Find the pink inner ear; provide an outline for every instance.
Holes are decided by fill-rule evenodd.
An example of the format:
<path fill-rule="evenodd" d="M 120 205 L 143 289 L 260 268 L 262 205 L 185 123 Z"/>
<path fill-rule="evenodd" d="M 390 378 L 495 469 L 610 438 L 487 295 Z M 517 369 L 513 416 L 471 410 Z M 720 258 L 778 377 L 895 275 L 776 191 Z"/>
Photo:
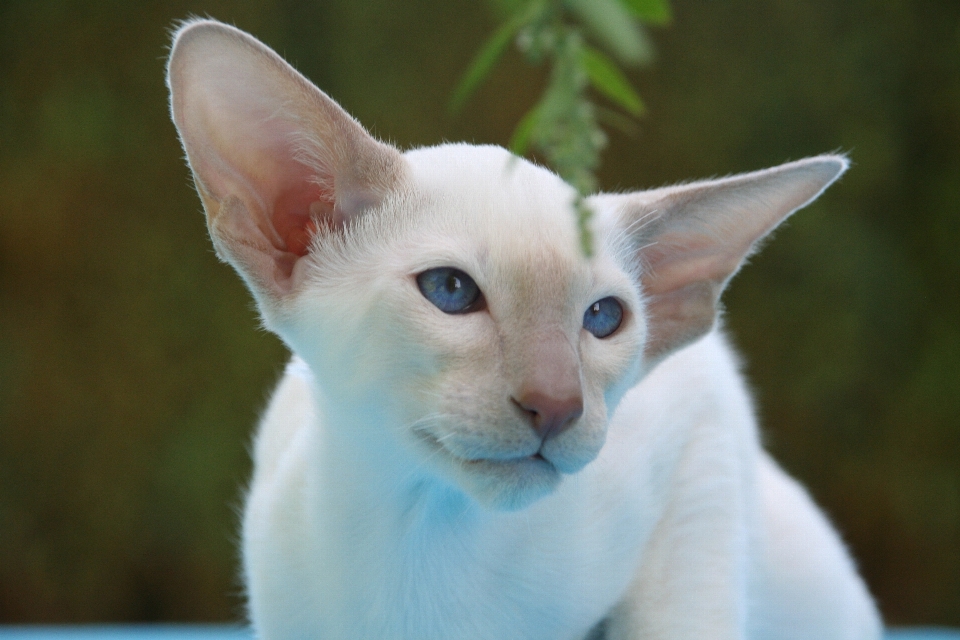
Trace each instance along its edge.
<path fill-rule="evenodd" d="M 301 176 L 297 183 L 290 185 L 276 196 L 272 204 L 272 211 L 269 213 L 273 227 L 283 246 L 277 248 L 300 257 L 306 255 L 313 237 L 320 229 L 333 223 L 334 207 L 334 194 L 309 180 L 308 176 Z"/>
<path fill-rule="evenodd" d="M 295 160 L 296 149 L 291 142 L 291 124 L 279 119 L 260 121 L 260 126 L 242 138 L 235 138 L 233 155 L 242 172 L 248 175 L 260 201 L 266 208 L 262 222 L 266 227 L 263 231 L 275 248 L 298 258 L 307 254 L 312 240 L 317 231 L 333 223 L 336 196 L 332 185 L 335 179 L 334 175 L 317 175 L 316 170 Z"/>
<path fill-rule="evenodd" d="M 195 171 L 216 199 L 220 199 L 232 193 L 246 193 L 249 210 L 264 239 L 280 252 L 294 256 L 293 260 L 284 260 L 283 272 L 289 271 L 296 258 L 306 255 L 314 235 L 321 229 L 338 223 L 335 208 L 336 197 L 333 186 L 335 175 L 318 175 L 316 171 L 295 159 L 296 149 L 289 140 L 292 128 L 289 123 L 276 119 L 272 121 L 254 110 L 225 128 L 231 135 L 211 136 L 211 127 L 204 128 L 198 138 L 210 137 L 212 143 L 198 145 L 199 149 L 192 157 Z M 258 127 L 250 127 L 248 121 L 258 122 Z M 237 135 L 236 131 L 243 131 L 245 135 Z"/>
<path fill-rule="evenodd" d="M 704 234 L 690 233 L 665 233 L 657 238 L 657 242 L 642 250 L 642 259 L 647 270 L 644 275 L 644 284 L 647 294 L 662 294 L 681 289 L 697 281 L 722 280 L 728 273 L 723 272 L 727 262 L 723 247 L 713 238 Z M 735 269 L 735 263 L 729 269 Z"/>
<path fill-rule="evenodd" d="M 231 171 L 206 171 L 203 175 L 220 195 L 237 188 L 251 188 L 253 199 L 265 209 L 258 216 L 258 225 L 270 243 L 279 251 L 298 257 L 306 255 L 313 237 L 318 230 L 333 223 L 336 196 L 334 192 L 335 174 L 318 175 L 317 170 L 297 160 L 300 123 L 273 113 L 274 104 L 262 104 L 249 95 L 238 95 L 228 111 L 217 103 L 207 105 L 209 112 L 216 113 L 219 127 L 208 126 L 203 130 L 212 140 L 218 159 L 209 166 L 213 169 L 226 165 L 245 178 L 240 184 L 230 184 Z M 225 88 L 225 93 L 235 92 L 236 87 L 232 83 Z"/>

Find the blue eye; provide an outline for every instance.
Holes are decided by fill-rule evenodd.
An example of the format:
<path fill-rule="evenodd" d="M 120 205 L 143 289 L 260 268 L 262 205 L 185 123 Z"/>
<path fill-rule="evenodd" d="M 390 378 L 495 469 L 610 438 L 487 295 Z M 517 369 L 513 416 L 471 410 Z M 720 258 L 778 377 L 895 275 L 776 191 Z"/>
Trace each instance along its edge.
<path fill-rule="evenodd" d="M 611 335 L 620 327 L 623 316 L 623 308 L 619 301 L 611 296 L 597 301 L 590 305 L 584 314 L 583 327 L 597 338 L 605 338 Z"/>
<path fill-rule="evenodd" d="M 449 314 L 459 314 L 479 310 L 483 302 L 483 297 L 477 285 L 471 277 L 462 271 L 449 267 L 442 267 L 425 271 L 417 276 L 417 282 L 420 290 L 424 297 L 442 311 Z"/>

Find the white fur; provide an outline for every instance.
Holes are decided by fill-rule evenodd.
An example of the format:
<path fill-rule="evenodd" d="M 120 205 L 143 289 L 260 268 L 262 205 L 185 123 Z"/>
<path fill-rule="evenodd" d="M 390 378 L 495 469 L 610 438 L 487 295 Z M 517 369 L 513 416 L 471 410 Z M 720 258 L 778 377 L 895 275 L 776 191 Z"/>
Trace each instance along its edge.
<path fill-rule="evenodd" d="M 206 208 L 215 245 L 248 282 L 269 327 L 296 353 L 271 401 L 256 436 L 253 475 L 243 520 L 243 556 L 251 619 L 260 638 L 401 639 L 775 639 L 870 640 L 880 638 L 880 618 L 843 545 L 803 490 L 780 470 L 761 448 L 751 402 L 731 350 L 714 326 L 717 296 L 759 240 L 791 212 L 813 199 L 847 167 L 844 159 L 827 155 L 744 176 L 647 192 L 594 197 L 594 255 L 583 255 L 573 215 L 574 191 L 554 175 L 494 147 L 447 145 L 399 154 L 371 139 L 331 101 L 251 37 L 213 21 L 197 21 L 179 31 L 169 65 L 173 111 Z M 580 378 L 583 412 L 566 431 L 542 440 L 512 398 L 541 373 L 542 362 L 561 363 Z M 485 309 L 460 315 L 443 314 L 420 293 L 415 276 L 435 267 L 454 267 L 471 275 L 485 295 Z M 309 249 L 297 250 L 281 227 L 291 221 L 310 231 L 304 207 L 290 208 L 286 194 L 319 194 L 328 230 L 313 233 Z M 599 340 L 580 325 L 588 305 L 611 295 L 627 310 L 619 331 Z M 250 101 L 230 116 L 221 112 L 235 100 Z"/>

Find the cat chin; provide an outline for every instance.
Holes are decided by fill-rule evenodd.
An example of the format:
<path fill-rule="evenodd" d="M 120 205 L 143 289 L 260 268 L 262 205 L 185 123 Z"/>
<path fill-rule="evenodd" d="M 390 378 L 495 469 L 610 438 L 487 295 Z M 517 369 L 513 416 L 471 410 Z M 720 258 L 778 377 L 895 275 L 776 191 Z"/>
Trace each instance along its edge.
<path fill-rule="evenodd" d="M 563 475 L 552 462 L 539 455 L 496 460 L 490 459 L 464 459 L 453 454 L 437 440 L 421 432 L 419 440 L 420 448 L 426 448 L 429 452 L 427 458 L 432 466 L 439 466 L 441 473 L 482 506 L 490 510 L 513 511 L 522 509 L 550 494 L 559 486 Z"/>
<path fill-rule="evenodd" d="M 514 511 L 522 509 L 552 493 L 559 485 L 562 479 L 562 475 L 553 464 L 537 455 L 524 458 L 504 461 L 481 460 L 467 461 L 457 461 L 458 473 L 456 479 L 461 488 L 483 506 L 492 510 Z"/>

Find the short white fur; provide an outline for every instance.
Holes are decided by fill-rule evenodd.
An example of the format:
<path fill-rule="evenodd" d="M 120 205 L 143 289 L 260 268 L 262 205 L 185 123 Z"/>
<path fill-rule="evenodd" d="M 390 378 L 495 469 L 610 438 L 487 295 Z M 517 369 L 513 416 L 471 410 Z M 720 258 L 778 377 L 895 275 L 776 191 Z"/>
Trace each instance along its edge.
<path fill-rule="evenodd" d="M 262 419 L 254 446 L 254 471 L 243 518 L 243 560 L 251 620 L 259 638 L 400 639 L 763 639 L 874 640 L 882 633 L 878 612 L 837 534 L 798 484 L 781 471 L 761 447 L 751 402 L 731 349 L 715 326 L 719 294 L 759 241 L 792 212 L 813 200 L 848 167 L 841 156 L 820 156 L 741 176 L 642 192 L 592 196 L 594 255 L 582 253 L 573 213 L 574 191 L 557 176 L 493 146 L 447 145 L 401 152 L 372 138 L 339 106 L 253 37 L 213 20 L 195 20 L 177 30 L 167 71 L 172 110 L 219 255 L 234 266 L 251 289 L 267 327 L 278 334 L 295 354 Z M 476 280 L 485 304 L 471 313 L 445 314 L 420 292 L 416 276 L 442 266 L 458 269 Z M 611 296 L 624 308 L 623 324 L 609 337 L 597 338 L 581 325 L 587 307 Z"/>

